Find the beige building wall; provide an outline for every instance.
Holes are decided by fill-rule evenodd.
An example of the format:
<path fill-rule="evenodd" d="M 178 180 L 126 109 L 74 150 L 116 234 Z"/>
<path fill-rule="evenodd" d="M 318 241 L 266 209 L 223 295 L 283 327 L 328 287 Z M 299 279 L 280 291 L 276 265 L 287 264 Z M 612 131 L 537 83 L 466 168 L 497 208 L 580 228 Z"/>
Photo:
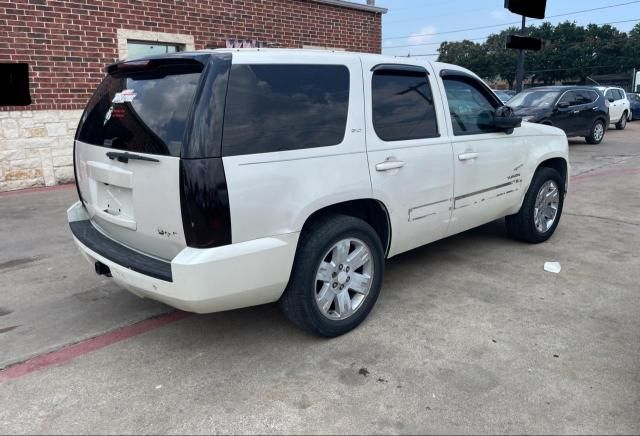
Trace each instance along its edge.
<path fill-rule="evenodd" d="M 0 191 L 6 191 L 33 187 L 46 186 L 74 182 L 72 155 L 73 140 L 82 110 L 46 110 L 30 111 L 22 111 L 0 112 Z"/>

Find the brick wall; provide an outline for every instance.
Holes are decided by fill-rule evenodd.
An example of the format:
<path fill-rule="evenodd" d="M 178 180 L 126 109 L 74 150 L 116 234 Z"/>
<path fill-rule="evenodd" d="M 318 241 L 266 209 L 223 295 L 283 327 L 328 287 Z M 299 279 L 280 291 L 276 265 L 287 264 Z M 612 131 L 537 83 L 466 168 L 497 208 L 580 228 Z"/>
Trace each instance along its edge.
<path fill-rule="evenodd" d="M 171 35 L 188 48 L 224 47 L 228 38 L 259 40 L 272 47 L 294 47 L 313 46 L 342 48 L 350 51 L 381 52 L 381 14 L 320 3 L 310 0 L 0 0 L 0 62 L 28 62 L 30 69 L 31 107 L 0 107 L 0 191 L 70 182 L 73 178 L 72 161 L 73 134 L 83 108 L 104 75 L 104 67 L 126 55 L 126 35 L 136 35 L 145 41 L 148 34 L 158 42 Z"/>
<path fill-rule="evenodd" d="M 350 51 L 381 52 L 381 14 L 318 3 L 305 0 L 0 0 L 0 61 L 29 62 L 32 81 L 31 87 L 33 103 L 29 109 L 81 109 L 103 76 L 105 66 L 118 59 L 117 29 L 140 30 L 193 35 L 196 50 L 209 46 L 224 47 L 226 38 L 257 39 L 277 47 L 301 47 L 305 45 L 340 47 Z M 20 110 L 23 108 L 6 108 L 3 110 Z"/>

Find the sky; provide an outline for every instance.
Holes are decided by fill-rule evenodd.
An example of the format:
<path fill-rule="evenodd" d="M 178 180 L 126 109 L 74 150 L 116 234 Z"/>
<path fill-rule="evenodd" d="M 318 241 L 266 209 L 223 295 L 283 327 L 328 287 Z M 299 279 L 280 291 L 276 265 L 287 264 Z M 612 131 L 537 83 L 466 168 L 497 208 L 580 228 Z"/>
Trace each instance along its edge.
<path fill-rule="evenodd" d="M 434 54 L 425 58 L 433 60 L 437 59 L 437 49 L 442 41 L 456 41 L 464 39 L 476 39 L 479 43 L 485 37 L 492 33 L 498 32 L 514 22 L 520 22 L 521 16 L 512 14 L 504 6 L 504 0 L 376 0 L 376 6 L 388 8 L 387 14 L 383 15 L 383 37 L 382 46 L 384 54 L 401 56 Z M 584 25 L 591 23 L 599 24 L 630 20 L 636 21 L 611 25 L 622 31 L 629 31 L 636 23 L 640 22 L 640 1 L 624 0 L 547 0 L 546 16 L 568 14 L 546 20 L 554 24 L 568 20 Z M 579 13 L 574 12 L 620 4 L 629 3 L 625 5 L 594 11 Z M 497 26 L 490 28 L 453 32 L 462 29 L 475 28 L 484 26 Z M 527 19 L 528 23 L 541 23 L 542 20 Z M 366 3 L 366 0 L 358 0 L 359 3 Z"/>

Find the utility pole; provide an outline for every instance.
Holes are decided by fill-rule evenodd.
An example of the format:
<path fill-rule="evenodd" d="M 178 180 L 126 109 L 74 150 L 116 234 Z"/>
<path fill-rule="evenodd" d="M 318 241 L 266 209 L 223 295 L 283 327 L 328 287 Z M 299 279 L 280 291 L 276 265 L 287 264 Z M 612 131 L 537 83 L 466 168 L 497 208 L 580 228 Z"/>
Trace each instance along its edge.
<path fill-rule="evenodd" d="M 524 62 L 525 52 L 523 49 L 519 49 L 518 60 L 516 76 L 516 92 L 521 92 L 523 88 L 524 74 Z M 523 14 L 522 19 L 521 34 L 524 38 L 526 30 L 526 18 Z"/>

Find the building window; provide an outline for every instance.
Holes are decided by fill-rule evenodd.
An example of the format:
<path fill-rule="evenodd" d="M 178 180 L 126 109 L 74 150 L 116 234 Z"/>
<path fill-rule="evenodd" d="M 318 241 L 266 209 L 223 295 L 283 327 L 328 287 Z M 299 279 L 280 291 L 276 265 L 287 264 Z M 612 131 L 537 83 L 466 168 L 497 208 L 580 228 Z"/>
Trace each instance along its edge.
<path fill-rule="evenodd" d="M 189 35 L 126 29 L 117 29 L 118 53 L 119 59 L 123 60 L 128 59 L 133 59 L 145 56 L 166 54 L 181 51 L 190 51 L 195 50 L 194 40 L 193 36 Z"/>
<path fill-rule="evenodd" d="M 128 40 L 127 43 L 128 58 L 133 59 L 148 56 L 184 51 L 184 44 L 177 44 L 156 42 L 134 41 Z"/>

